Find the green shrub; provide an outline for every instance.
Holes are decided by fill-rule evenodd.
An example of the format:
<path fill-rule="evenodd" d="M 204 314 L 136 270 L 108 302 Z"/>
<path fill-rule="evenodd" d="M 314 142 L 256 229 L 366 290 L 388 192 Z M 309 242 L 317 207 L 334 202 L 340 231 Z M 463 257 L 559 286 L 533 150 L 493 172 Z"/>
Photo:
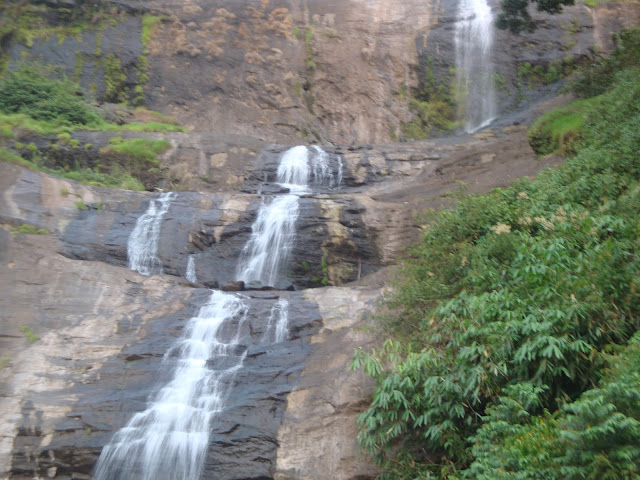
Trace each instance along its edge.
<path fill-rule="evenodd" d="M 49 230 L 42 228 L 38 228 L 32 225 L 26 224 L 21 224 L 13 229 L 10 234 L 18 234 L 18 233 L 35 235 L 50 234 Z"/>
<path fill-rule="evenodd" d="M 146 186 L 150 188 L 163 176 L 158 168 L 159 163 L 157 159 L 157 155 L 165 151 L 170 147 L 170 142 L 163 140 L 135 139 L 123 140 L 119 137 L 115 137 L 110 140 L 110 145 L 102 148 L 100 153 L 104 160 L 110 165 L 109 169 L 113 169 L 113 164 L 118 165 L 121 169 L 139 180 Z"/>
<path fill-rule="evenodd" d="M 616 73 L 628 67 L 637 67 L 640 56 L 640 28 L 634 28 L 621 31 L 619 34 L 614 34 L 613 38 L 618 48 L 612 54 L 609 58 L 604 58 L 600 56 L 596 56 L 591 63 L 582 70 L 582 74 L 571 84 L 571 90 L 579 96 L 584 97 L 592 97 L 603 93 L 608 90 L 614 81 Z"/>
<path fill-rule="evenodd" d="M 71 137 L 70 133 L 66 132 L 64 132 L 57 135 L 58 140 L 62 145 L 69 143 L 71 139 Z"/>
<path fill-rule="evenodd" d="M 75 204 L 78 210 L 88 210 L 89 207 L 81 200 L 79 200 L 75 202 Z"/>
<path fill-rule="evenodd" d="M 585 119 L 589 112 L 589 107 L 595 101 L 592 99 L 586 99 L 577 101 L 567 106 L 552 111 L 547 113 L 541 117 L 533 124 L 528 133 L 529 142 L 534 151 L 540 155 L 545 155 L 553 153 L 572 153 L 575 142 L 580 138 L 580 131 L 584 124 Z"/>
<path fill-rule="evenodd" d="M 12 153 L 0 147 L 0 161 L 28 167 L 30 167 L 32 163 L 24 159 L 20 156 Z"/>
<path fill-rule="evenodd" d="M 638 331 L 640 310 L 640 163 L 638 157 L 640 134 L 640 68 L 633 66 L 617 72 L 607 92 L 591 101 L 585 113 L 576 155 L 562 166 L 485 195 L 459 196 L 455 210 L 444 210 L 425 217 L 425 235 L 408 253 L 402 264 L 402 274 L 378 321 L 390 339 L 379 349 L 355 352 L 353 368 L 363 368 L 378 384 L 369 409 L 360 416 L 359 444 L 381 462 L 381 479 L 532 479 L 635 478 L 640 462 L 638 416 L 638 339 L 612 361 L 606 354 L 611 345 L 624 346 Z M 609 373 L 604 367 L 608 361 L 615 367 Z"/>
<path fill-rule="evenodd" d="M 128 99 L 127 86 L 127 77 L 123 69 L 119 58 L 113 54 L 109 54 L 104 58 L 103 65 L 105 78 L 105 86 L 104 99 L 106 102 L 121 103 L 126 103 Z"/>
<path fill-rule="evenodd" d="M 172 123 L 150 122 L 146 123 L 132 123 L 121 125 L 117 125 L 107 127 L 103 130 L 118 131 L 125 131 L 148 132 L 187 132 L 186 128 Z"/>
<path fill-rule="evenodd" d="M 608 357 L 608 367 L 599 386 L 584 393 L 576 401 L 567 403 L 555 414 L 544 412 L 538 414 L 544 389 L 528 384 L 518 384 L 504 389 L 494 406 L 489 408 L 476 437 L 473 452 L 475 459 L 463 475 L 464 479 L 485 480 L 525 478 L 573 479 L 623 479 L 636 477 L 640 455 L 640 335 L 636 335 L 627 347 L 620 350 L 618 355 Z"/>
<path fill-rule="evenodd" d="M 59 80 L 49 79 L 41 72 L 35 68 L 24 68 L 16 72 L 8 72 L 4 77 L 0 78 L 0 112 L 7 114 L 24 114 L 32 119 L 47 122 L 54 122 L 59 125 L 67 126 L 78 125 L 98 125 L 105 122 L 85 104 L 78 95 L 79 89 L 77 85 L 65 79 Z"/>
<path fill-rule="evenodd" d="M 149 15 L 151 14 L 144 14 L 142 18 L 142 25 L 141 42 L 144 48 L 149 45 L 153 31 L 156 27 L 164 18 L 164 17 Z"/>

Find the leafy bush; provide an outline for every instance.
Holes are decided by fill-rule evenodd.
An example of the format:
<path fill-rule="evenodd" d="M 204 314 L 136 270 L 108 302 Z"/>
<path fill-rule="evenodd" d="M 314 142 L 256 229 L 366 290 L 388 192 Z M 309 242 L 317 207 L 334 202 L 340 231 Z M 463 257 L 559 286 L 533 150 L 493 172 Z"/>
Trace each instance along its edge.
<path fill-rule="evenodd" d="M 590 101 L 575 156 L 559 168 L 543 172 L 533 181 L 525 179 L 485 195 L 460 196 L 455 209 L 430 214 L 422 241 L 413 247 L 402 264 L 402 274 L 384 316 L 386 332 L 392 337 L 379 350 L 355 352 L 353 368 L 362 368 L 378 382 L 371 405 L 360 417 L 360 445 L 381 462 L 381 479 L 488 478 L 634 478 L 639 464 L 637 414 L 638 403 L 633 393 L 620 394 L 622 380 L 600 383 L 608 345 L 625 345 L 637 330 L 640 311 L 640 209 L 640 163 L 637 156 L 640 143 L 640 68 L 634 67 L 617 72 L 608 92 Z M 637 367 L 622 357 L 616 371 L 632 385 L 638 382 Z M 637 342 L 625 354 L 637 358 Z"/>
<path fill-rule="evenodd" d="M 139 180 L 147 187 L 153 187 L 162 176 L 161 172 L 158 167 L 159 163 L 157 159 L 157 155 L 167 150 L 170 146 L 169 142 L 164 140 L 154 140 L 137 138 L 133 139 L 124 140 L 119 137 L 115 137 L 110 140 L 110 145 L 102 148 L 100 153 L 108 169 L 113 169 L 115 164 Z"/>
<path fill-rule="evenodd" d="M 525 383 L 506 388 L 493 406 L 487 409 L 484 425 L 478 431 L 473 449 L 475 460 L 463 474 L 464 478 L 480 480 L 540 478 L 563 479 L 624 479 L 637 477 L 640 458 L 640 335 L 636 335 L 627 348 L 621 349 L 619 354 L 608 358 L 609 366 L 599 386 L 586 392 L 574 402 L 567 403 L 555 415 L 545 411 L 540 415 L 533 415 L 539 405 L 543 389 Z"/>
<path fill-rule="evenodd" d="M 640 28 L 625 29 L 618 34 L 613 34 L 613 39 L 617 47 L 610 57 L 606 58 L 599 56 L 594 58 L 591 64 L 584 68 L 581 75 L 570 85 L 573 92 L 582 97 L 590 97 L 602 94 L 609 89 L 614 81 L 616 73 L 628 67 L 637 67 L 640 56 Z"/>
<path fill-rule="evenodd" d="M 53 80 L 48 78 L 36 68 L 24 68 L 16 72 L 8 72 L 4 77 L 0 78 L 0 112 L 7 114 L 23 114 L 33 119 L 67 126 L 78 125 L 94 126 L 105 123 L 100 117 L 91 111 L 88 105 L 84 103 L 79 95 L 80 92 L 77 85 L 65 79 L 59 80 Z"/>
<path fill-rule="evenodd" d="M 536 153 L 540 155 L 545 155 L 553 153 L 559 153 L 561 154 L 572 153 L 575 144 L 579 139 L 580 131 L 584 124 L 585 118 L 588 113 L 590 105 L 593 103 L 593 99 L 586 99 L 577 101 L 565 107 L 554 110 L 545 114 L 533 124 L 528 133 L 528 139 L 531 146 Z"/>

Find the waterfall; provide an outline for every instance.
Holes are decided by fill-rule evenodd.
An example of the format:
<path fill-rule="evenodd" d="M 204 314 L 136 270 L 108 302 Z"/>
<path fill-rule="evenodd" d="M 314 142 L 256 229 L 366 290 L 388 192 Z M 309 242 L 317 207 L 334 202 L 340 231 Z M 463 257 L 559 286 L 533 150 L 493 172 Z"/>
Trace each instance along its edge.
<path fill-rule="evenodd" d="M 287 300 L 281 297 L 276 304 L 272 308 L 267 323 L 263 337 L 263 341 L 267 342 L 271 339 L 277 343 L 286 340 L 288 333 L 288 308 L 289 304 Z"/>
<path fill-rule="evenodd" d="M 471 133 L 490 124 L 495 117 L 496 111 L 495 93 L 493 83 L 493 64 L 492 57 L 493 35 L 493 17 L 491 9 L 486 0 L 460 0 L 458 11 L 458 20 L 455 26 L 455 44 L 458 115 L 459 119 L 464 120 L 466 131 Z"/>
<path fill-rule="evenodd" d="M 288 188 L 292 191 L 302 193 L 306 193 L 308 189 L 309 179 L 309 153 L 307 147 L 303 146 L 296 146 L 286 151 L 282 157 L 277 172 L 277 183 Z"/>
<path fill-rule="evenodd" d="M 186 272 L 185 277 L 190 283 L 197 283 L 196 271 L 195 266 L 195 260 L 194 255 L 189 255 L 188 259 Z"/>
<path fill-rule="evenodd" d="M 247 283 L 257 281 L 265 285 L 274 286 L 281 279 L 280 270 L 285 263 L 293 247 L 295 232 L 295 223 L 298 217 L 299 205 L 299 197 L 293 193 L 274 197 L 269 204 L 264 200 L 258 212 L 258 216 L 252 227 L 252 233 L 248 243 L 244 247 L 238 269 L 237 278 Z"/>
<path fill-rule="evenodd" d="M 207 452 L 212 419 L 223 410 L 236 374 L 241 369 L 246 353 L 246 347 L 240 343 L 241 330 L 249 310 L 240 296 L 213 290 L 210 299 L 186 325 L 182 337 L 165 354 L 163 363 L 174 366 L 172 380 L 152 396 L 146 409 L 134 415 L 127 425 L 119 430 L 104 448 L 96 466 L 94 479 L 101 480 L 199 480 Z M 318 147 L 311 152 L 304 146 L 292 148 L 283 154 L 277 173 L 278 184 L 288 188 L 290 193 L 276 196 L 269 202 L 264 199 L 238 267 L 239 277 L 245 281 L 258 280 L 269 285 L 276 284 L 293 244 L 300 195 L 311 192 L 309 183 L 330 187 L 339 186 L 342 175 L 341 159 L 337 158 L 338 168 L 331 167 L 331 157 Z M 156 253 L 162 218 L 167 212 L 173 194 L 167 193 L 150 202 L 147 212 L 139 218 L 129 240 L 128 250 L 131 267 L 147 275 L 163 271 Z M 270 310 L 261 342 L 282 342 L 288 338 L 288 301 L 280 297 Z M 191 282 L 196 282 L 194 255 L 189 255 L 185 277 Z"/>
<path fill-rule="evenodd" d="M 337 174 L 334 176 L 333 168 L 331 164 L 331 156 L 320 147 L 318 146 L 313 146 L 314 154 L 311 158 L 313 183 L 316 185 L 332 187 L 339 187 L 342 181 L 342 162 L 339 156 L 337 156 Z"/>
<path fill-rule="evenodd" d="M 252 226 L 252 233 L 243 250 L 237 271 L 237 279 L 248 283 L 257 281 L 264 285 L 274 286 L 282 280 L 281 269 L 285 266 L 294 244 L 295 236 L 295 224 L 299 211 L 299 196 L 310 193 L 310 184 L 329 187 L 338 187 L 342 179 L 342 163 L 339 156 L 335 156 L 337 165 L 337 174 L 331 164 L 331 157 L 319 147 L 314 146 L 312 156 L 306 146 L 297 146 L 289 149 L 282 156 L 277 172 L 277 183 L 290 190 L 288 194 L 279 195 L 269 200 L 263 199 L 256 220 Z"/>
<path fill-rule="evenodd" d="M 209 300 L 200 310 L 197 316 L 190 319 L 180 340 L 165 355 L 164 362 L 170 363 L 177 358 L 173 379 L 161 389 L 145 410 L 134 415 L 126 426 L 118 431 L 108 445 L 104 447 L 96 467 L 95 480 L 197 480 L 201 473 L 208 444 L 210 423 L 213 416 L 221 411 L 233 382 L 234 375 L 241 367 L 247 351 L 239 344 L 240 331 L 247 314 L 247 307 L 239 297 L 219 291 L 213 291 Z"/>
<path fill-rule="evenodd" d="M 168 212 L 171 200 L 176 195 L 172 192 L 162 193 L 157 200 L 152 199 L 146 212 L 137 219 L 135 227 L 129 237 L 127 245 L 127 255 L 130 269 L 135 270 L 144 275 L 163 274 L 161 260 L 157 257 L 158 241 L 160 233 L 160 228 L 163 216 Z"/>

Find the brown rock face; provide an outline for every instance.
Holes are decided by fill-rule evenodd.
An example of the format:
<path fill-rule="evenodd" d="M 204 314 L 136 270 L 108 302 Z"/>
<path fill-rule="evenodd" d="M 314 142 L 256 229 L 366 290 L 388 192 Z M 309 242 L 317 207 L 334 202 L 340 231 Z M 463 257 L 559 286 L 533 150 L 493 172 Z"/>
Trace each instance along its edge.
<path fill-rule="evenodd" d="M 132 95 L 136 85 L 142 89 L 145 106 L 176 116 L 192 131 L 232 135 L 250 135 L 271 143 L 319 142 L 346 145 L 381 143 L 404 138 L 403 126 L 419 117 L 415 99 L 424 100 L 450 92 L 455 75 L 454 34 L 458 2 L 454 0 L 431 2 L 419 0 L 274 0 L 258 2 L 219 0 L 151 0 L 139 3 L 110 2 L 109 8 L 119 12 L 116 23 L 99 30 L 85 30 L 80 37 L 35 39 L 32 46 L 9 44 L 8 52 L 14 67 L 25 58 L 58 65 L 103 99 L 110 74 L 104 60 L 110 55 L 119 59 L 125 80 L 123 88 Z M 604 52 L 611 48 L 610 33 L 635 23 L 640 11 L 635 3 L 611 4 L 590 9 L 581 4 L 566 8 L 560 16 L 533 14 L 539 28 L 534 34 L 514 36 L 506 32 L 497 32 L 493 59 L 500 114 L 504 114 L 549 91 L 597 44 Z M 141 41 L 141 12 L 163 17 L 150 33 L 150 42 L 145 48 Z M 214 166 L 228 163 L 221 151 L 202 160 L 198 172 L 206 170 L 204 162 Z M 187 173 L 183 162 L 177 162 L 173 169 L 183 176 Z M 139 71 L 142 57 L 146 58 L 144 72 Z M 498 1 L 491 1 L 492 9 L 497 13 Z M 53 8 L 67 8 L 55 2 L 49 2 Z M 138 85 L 141 72 L 146 80 Z"/>
<path fill-rule="evenodd" d="M 140 137 L 169 140 L 171 148 L 158 159 L 166 190 L 177 190 L 162 222 L 157 258 L 165 274 L 145 277 L 127 269 L 127 241 L 138 219 L 160 193 L 120 191 L 90 187 L 0 162 L 0 478 L 25 480 L 34 478 L 89 479 L 102 448 L 170 377 L 163 357 L 216 286 L 238 289 L 249 308 L 237 351 L 247 355 L 224 410 L 212 426 L 202 479 L 361 480 L 373 478 L 377 468 L 356 447 L 357 420 L 374 387 L 368 379 L 348 369 L 354 348 L 376 343 L 360 328 L 382 294 L 388 272 L 404 249 L 421 235 L 415 213 L 451 204 L 450 192 L 463 180 L 472 192 L 482 192 L 559 162 L 560 158 L 537 159 L 527 144 L 525 125 L 536 113 L 519 111 L 477 135 L 404 143 L 384 143 L 402 136 L 402 124 L 412 120 L 411 97 L 428 85 L 427 73 L 446 83 L 452 66 L 452 32 L 456 3 L 409 0 L 191 0 L 150 0 L 144 3 L 110 2 L 124 13 L 120 21 L 99 32 L 88 30 L 79 38 L 36 40 L 30 54 L 74 73 L 78 56 L 86 60 L 79 79 L 88 88 L 95 78 L 98 97 L 105 91 L 101 53 L 119 55 L 130 81 L 143 53 L 140 12 L 163 15 L 148 44 L 149 81 L 144 85 L 147 105 L 180 118 L 194 133 L 121 133 L 123 138 Z M 234 285 L 237 264 L 263 198 L 287 191 L 273 183 L 284 144 L 302 140 L 343 145 L 324 148 L 329 155 L 339 157 L 344 170 L 340 188 L 317 188 L 300 198 L 297 236 L 283 285 Z M 606 48 L 607 31 L 626 24 L 622 17 L 637 18 L 637 8 L 602 5 L 590 11 L 580 4 L 549 20 L 529 41 L 500 33 L 496 56 L 497 72 L 505 78 L 500 108 L 510 110 L 522 99 L 534 99 L 550 87 L 522 80 L 518 65 L 549 66 L 565 55 L 584 55 L 596 40 Z M 289 337 L 278 343 L 264 341 L 275 302 L 289 301 Z M 114 132 L 75 132 L 73 138 L 83 144 L 106 145 Z M 63 146 L 60 156 L 86 155 L 88 166 L 99 158 Z M 24 225 L 51 232 L 43 235 L 20 234 L 15 228 Z M 12 45 L 9 52 L 14 66 L 28 48 Z M 53 156 L 49 138 L 32 139 L 45 154 Z M 195 281 L 184 280 L 189 260 L 195 258 Z M 78 210 L 77 199 L 88 209 Z"/>
<path fill-rule="evenodd" d="M 144 277 L 127 269 L 126 242 L 138 218 L 158 194 L 120 191 L 82 185 L 0 163 L 0 223 L 0 282 L 2 286 L 0 335 L 3 363 L 0 373 L 2 437 L 0 447 L 1 476 L 27 480 L 35 476 L 64 479 L 89 477 L 103 445 L 137 412 L 144 410 L 149 397 L 170 374 L 161 358 L 211 292 L 183 279 L 189 255 L 196 255 L 197 282 L 218 285 L 234 279 L 236 262 L 260 203 L 256 191 L 266 188 L 273 177 L 282 147 L 267 147 L 249 157 L 232 157 L 239 146 L 229 145 L 225 151 L 210 154 L 242 159 L 232 169 L 244 178 L 240 192 L 227 186 L 221 165 L 218 193 L 175 192 L 162 224 L 157 253 L 166 275 Z M 464 138 L 347 149 L 327 149 L 331 155 L 339 155 L 343 165 L 343 185 L 337 189 L 320 189 L 301 198 L 297 237 L 288 278 L 298 288 L 358 281 L 350 285 L 310 289 L 305 291 L 253 290 L 242 292 L 251 312 L 241 336 L 247 356 L 223 416 L 213 425 L 203 478 L 235 480 L 250 478 L 310 479 L 364 479 L 376 475 L 371 461 L 359 452 L 356 442 L 356 421 L 372 389 L 370 381 L 348 369 L 353 349 L 375 341 L 359 329 L 365 315 L 372 310 L 385 280 L 375 270 L 394 264 L 400 251 L 420 235 L 413 213 L 446 203 L 443 194 L 457 187 L 456 180 L 465 180 L 475 192 L 507 183 L 513 178 L 534 173 L 551 162 L 540 163 L 527 147 L 523 130 L 508 133 L 497 131 Z M 289 301 L 290 338 L 280 344 L 264 344 L 267 318 L 280 297 Z M 197 151 L 192 145 L 210 145 L 200 135 L 178 137 L 173 155 L 179 158 L 181 149 Z M 51 235 L 32 235 L 8 233 L 22 223 L 49 230 Z M 80 197 L 89 210 L 78 210 L 74 202 Z"/>

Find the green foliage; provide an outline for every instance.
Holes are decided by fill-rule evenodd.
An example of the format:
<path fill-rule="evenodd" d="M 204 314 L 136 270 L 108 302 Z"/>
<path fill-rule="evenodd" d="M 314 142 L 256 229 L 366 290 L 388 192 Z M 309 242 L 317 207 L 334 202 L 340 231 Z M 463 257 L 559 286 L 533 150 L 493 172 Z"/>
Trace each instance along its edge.
<path fill-rule="evenodd" d="M 110 140 L 110 145 L 102 148 L 100 151 L 101 156 L 112 165 L 118 165 L 127 172 L 139 180 L 146 186 L 150 188 L 163 176 L 158 168 L 159 164 L 157 159 L 157 155 L 167 150 L 170 146 L 169 142 L 164 140 L 154 140 L 137 138 L 133 139 L 123 140 L 119 137 L 115 137 Z"/>
<path fill-rule="evenodd" d="M 630 67 L 637 67 L 640 63 L 640 28 L 634 28 L 621 31 L 619 34 L 614 34 L 613 38 L 618 48 L 606 59 L 600 56 L 595 57 L 591 63 L 584 69 L 581 76 L 571 84 L 571 90 L 580 97 L 589 97 L 598 95 L 603 93 L 610 88 L 615 79 L 617 72 Z"/>
<path fill-rule="evenodd" d="M 67 171 L 61 168 L 48 168 L 31 161 L 0 148 L 0 160 L 25 167 L 34 170 L 54 175 L 79 182 L 85 184 L 96 186 L 102 186 L 122 189 L 144 191 L 145 187 L 140 180 L 134 177 L 118 164 L 112 165 L 109 172 L 98 172 L 89 168 L 79 168 L 75 170 Z"/>
<path fill-rule="evenodd" d="M 589 112 L 590 105 L 594 103 L 595 99 L 587 99 L 577 101 L 565 107 L 560 108 L 547 113 L 538 119 L 529 130 L 528 135 L 529 142 L 535 152 L 540 155 L 546 155 L 552 153 L 557 153 L 562 154 L 571 153 L 576 142 L 579 138 L 581 129 Z"/>
<path fill-rule="evenodd" d="M 305 43 L 307 46 L 307 48 L 310 48 L 311 43 L 313 39 L 313 33 L 311 25 L 307 26 L 305 33 Z"/>
<path fill-rule="evenodd" d="M 528 11 L 529 0 L 501 0 L 501 7 L 502 11 L 499 15 L 495 25 L 500 29 L 508 30 L 515 34 L 523 32 L 531 33 L 536 29 L 536 25 Z M 561 12 L 564 6 L 573 5 L 575 0 L 531 0 L 531 3 L 537 3 L 537 11 L 553 14 L 557 14 Z"/>
<path fill-rule="evenodd" d="M 409 93 L 402 86 L 398 94 L 400 98 L 408 98 L 409 107 L 415 118 L 410 122 L 401 124 L 402 130 L 405 138 L 419 140 L 428 138 L 433 131 L 447 131 L 455 129 L 458 125 L 456 118 L 457 110 L 455 97 L 452 93 L 455 84 L 453 76 L 438 80 L 434 73 L 434 59 L 430 56 L 424 68 L 424 75 L 421 89 Z"/>
<path fill-rule="evenodd" d="M 104 99 L 106 102 L 119 103 L 127 103 L 128 97 L 126 86 L 127 78 L 120 61 L 114 54 L 109 54 L 104 58 L 103 65 L 105 76 L 105 86 Z"/>
<path fill-rule="evenodd" d="M 69 143 L 71 139 L 71 137 L 70 133 L 66 132 L 63 132 L 57 135 L 57 137 L 59 142 L 64 145 Z"/>
<path fill-rule="evenodd" d="M 119 125 L 111 124 L 104 122 L 87 125 L 69 125 L 61 124 L 55 121 L 44 121 L 36 120 L 24 114 L 4 114 L 0 113 L 0 137 L 7 138 L 13 138 L 13 128 L 19 128 L 40 135 L 57 135 L 61 133 L 70 133 L 76 130 L 130 131 L 145 132 L 166 132 L 175 131 L 186 132 L 187 130 L 182 126 L 171 123 L 154 122 L 144 123 L 134 123 Z M 85 149 L 91 148 L 91 146 L 87 147 L 85 145 Z"/>
<path fill-rule="evenodd" d="M 105 18 L 104 11 L 105 2 L 100 1 L 84 2 L 74 5 L 74 8 L 53 8 L 39 2 L 13 1 L 7 1 L 0 3 L 0 47 L 6 47 L 12 40 L 29 47 L 33 46 L 34 40 L 39 39 L 46 40 L 53 37 L 57 37 L 60 44 L 64 42 L 67 37 L 73 37 L 80 40 L 82 32 L 91 28 L 99 29 L 106 25 L 113 17 L 109 19 Z M 0 51 L 0 64 L 6 64 L 7 56 Z"/>
<path fill-rule="evenodd" d="M 11 357 L 4 357 L 0 358 L 0 370 L 4 369 L 6 367 L 10 364 L 11 359 L 9 358 Z"/>
<path fill-rule="evenodd" d="M 324 257 L 324 255 L 321 260 L 321 267 L 322 275 L 321 284 L 324 286 L 328 285 L 329 281 L 328 274 L 329 276 L 328 266 Z"/>
<path fill-rule="evenodd" d="M 473 448 L 474 461 L 462 477 L 477 480 L 546 478 L 551 479 L 616 479 L 637 478 L 640 458 L 640 335 L 636 335 L 627 347 L 620 350 L 620 354 L 606 358 L 609 365 L 599 386 L 586 392 L 575 401 L 566 404 L 555 414 L 545 412 L 535 415 L 543 390 L 528 384 L 519 384 L 505 389 L 492 407 L 488 408 L 484 423 L 478 431 Z"/>
<path fill-rule="evenodd" d="M 640 461 L 638 434 L 638 341 L 613 360 L 605 354 L 610 345 L 625 345 L 638 329 L 640 310 L 640 165 L 637 154 L 640 143 L 640 68 L 634 67 L 617 72 L 609 90 L 589 103 L 575 156 L 560 167 L 484 195 L 459 196 L 455 209 L 425 215 L 424 238 L 409 251 L 381 325 L 392 338 L 379 349 L 355 354 L 353 368 L 363 368 L 378 384 L 370 408 L 359 418 L 361 446 L 376 457 L 382 467 L 380 478 L 398 480 L 419 478 L 528 479 L 635 478 Z M 615 367 L 604 371 L 607 362 Z"/>
<path fill-rule="evenodd" d="M 75 202 L 75 204 L 78 210 L 88 210 L 88 206 L 81 200 L 79 200 Z"/>
<path fill-rule="evenodd" d="M 153 31 L 157 25 L 163 21 L 165 17 L 150 15 L 152 14 L 144 14 L 142 17 L 142 25 L 141 42 L 144 48 L 148 47 L 150 42 Z"/>
<path fill-rule="evenodd" d="M 22 114 L 34 120 L 62 126 L 82 125 L 89 126 L 96 126 L 105 122 L 91 110 L 78 95 L 80 93 L 77 85 L 66 79 L 57 80 L 49 79 L 39 69 L 26 67 L 16 72 L 8 72 L 4 77 L 0 78 L 0 112 L 7 114 Z"/>
<path fill-rule="evenodd" d="M 79 82 L 83 72 L 83 68 L 84 62 L 83 52 L 79 51 L 75 51 L 75 68 L 74 73 L 76 82 Z"/>
<path fill-rule="evenodd" d="M 531 89 L 534 83 L 547 85 L 555 82 L 572 73 L 575 68 L 575 61 L 572 56 L 568 55 L 562 59 L 544 64 L 533 65 L 529 62 L 522 62 L 517 65 L 518 80 L 520 85 L 525 84 Z"/>
<path fill-rule="evenodd" d="M 24 159 L 20 156 L 12 153 L 6 150 L 7 149 L 0 148 L 0 161 L 1 161 L 13 164 L 18 165 L 30 167 L 32 163 Z"/>
<path fill-rule="evenodd" d="M 169 123 L 153 122 L 146 123 L 132 123 L 120 125 L 110 125 L 104 128 L 104 130 L 115 131 L 124 131 L 147 132 L 187 132 L 187 129 L 179 125 Z"/>
<path fill-rule="evenodd" d="M 20 327 L 20 331 L 29 342 L 29 343 L 33 343 L 38 340 L 38 337 L 32 329 L 31 327 L 24 325 Z"/>
<path fill-rule="evenodd" d="M 52 233 L 46 229 L 42 228 L 38 228 L 32 225 L 26 224 L 21 224 L 13 229 L 10 234 L 17 234 L 21 233 L 24 234 L 39 235 Z"/>

